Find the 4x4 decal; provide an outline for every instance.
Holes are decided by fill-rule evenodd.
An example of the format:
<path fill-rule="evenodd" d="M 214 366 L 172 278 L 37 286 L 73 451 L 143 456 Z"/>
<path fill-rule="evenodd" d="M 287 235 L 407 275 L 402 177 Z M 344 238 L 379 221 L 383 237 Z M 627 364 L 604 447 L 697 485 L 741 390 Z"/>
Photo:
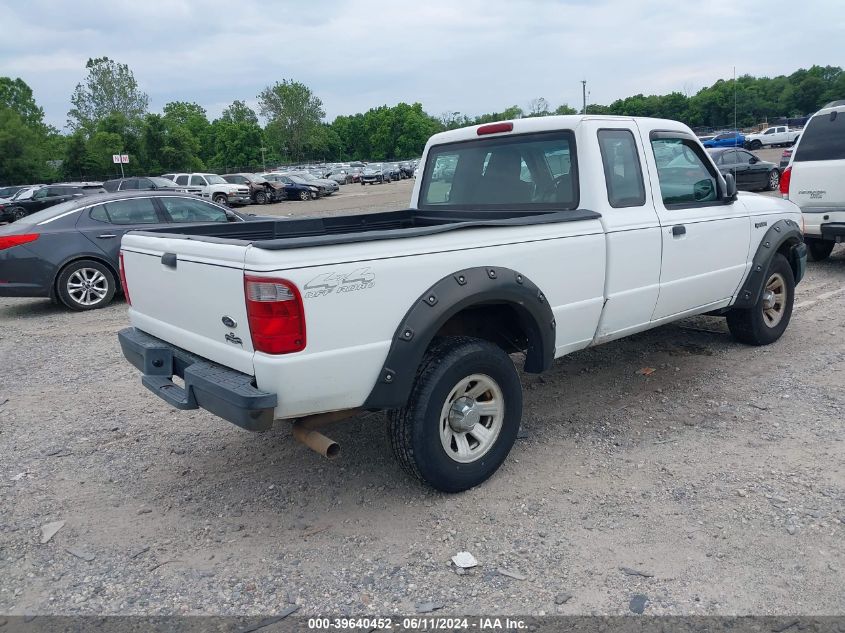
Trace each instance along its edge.
<path fill-rule="evenodd" d="M 304 298 L 313 298 L 328 295 L 334 293 L 354 292 L 371 288 L 375 286 L 375 275 L 369 267 L 356 269 L 348 273 L 338 273 L 334 272 L 322 273 L 305 284 L 303 288 L 304 292 Z"/>

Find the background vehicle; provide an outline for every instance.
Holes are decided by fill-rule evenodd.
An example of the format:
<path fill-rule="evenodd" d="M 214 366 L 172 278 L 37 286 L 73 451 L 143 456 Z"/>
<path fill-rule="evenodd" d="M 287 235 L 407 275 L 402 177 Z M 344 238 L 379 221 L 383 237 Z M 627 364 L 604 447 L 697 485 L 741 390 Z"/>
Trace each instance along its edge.
<path fill-rule="evenodd" d="M 20 191 L 26 188 L 26 185 L 19 185 L 17 186 L 12 186 L 0 188 L 0 203 L 11 198 Z"/>
<path fill-rule="evenodd" d="M 734 175 L 737 188 L 741 190 L 753 191 L 762 190 L 778 190 L 780 179 L 780 171 L 778 166 L 773 163 L 763 161 L 749 152 L 742 149 L 709 149 L 708 152 L 723 175 L 730 173 Z"/>
<path fill-rule="evenodd" d="M 756 134 L 749 134 L 745 136 L 745 147 L 754 150 L 764 147 L 775 147 L 783 145 L 793 145 L 800 136 L 801 131 L 791 129 L 786 126 L 774 126 Z"/>
<path fill-rule="evenodd" d="M 730 147 L 742 147 L 745 143 L 745 138 L 740 132 L 732 131 L 717 134 L 712 138 L 701 142 L 707 148 Z"/>
<path fill-rule="evenodd" d="M 191 188 L 199 188 L 202 197 L 222 205 L 245 205 L 251 202 L 250 190 L 248 186 L 229 183 L 220 176 L 215 174 L 192 173 L 194 174 L 179 173 L 181 174 L 172 174 L 174 182 L 180 186 L 187 186 Z"/>
<path fill-rule="evenodd" d="M 812 260 L 823 260 L 829 257 L 836 243 L 845 241 L 845 147 L 845 100 L 830 103 L 813 115 L 808 122 L 793 151 L 790 164 L 783 174 L 780 187 L 783 196 L 801 207 L 804 225 L 805 240 Z"/>
<path fill-rule="evenodd" d="M 121 238 L 129 230 L 159 228 L 188 223 L 219 223 L 254 221 L 266 218 L 241 214 L 185 193 L 155 193 L 134 191 L 78 197 L 33 214 L 5 227 L 0 227 L 0 276 L 4 281 L 0 286 L 0 296 L 23 297 L 48 297 L 59 300 L 73 310 L 85 310 L 103 307 L 109 303 L 118 289 L 118 257 Z"/>
<path fill-rule="evenodd" d="M 108 192 L 139 190 L 158 191 L 180 191 L 187 192 L 187 187 L 178 187 L 175 182 L 164 177 L 131 177 L 129 178 L 115 179 L 107 181 L 103 184 L 103 189 Z"/>
<path fill-rule="evenodd" d="M 330 195 L 340 190 L 337 182 L 333 180 L 317 176 L 307 171 L 290 171 L 287 175 L 291 176 L 294 180 L 298 179 L 306 184 L 318 187 L 321 196 Z"/>
<path fill-rule="evenodd" d="M 788 148 L 783 150 L 782 155 L 780 159 L 779 166 L 780 170 L 782 171 L 788 166 L 793 152 L 793 148 Z"/>
<path fill-rule="evenodd" d="M 333 180 L 339 184 L 350 184 L 353 182 L 353 178 L 351 174 L 345 169 L 336 169 L 328 172 L 327 178 Z"/>
<path fill-rule="evenodd" d="M 360 180 L 361 185 L 370 184 L 381 184 L 391 182 L 389 175 L 389 171 L 386 171 L 383 165 L 377 163 L 366 166 L 361 173 Z"/>
<path fill-rule="evenodd" d="M 319 187 L 294 181 L 291 177 L 281 173 L 270 172 L 260 175 L 269 181 L 281 184 L 283 187 L 285 199 L 306 201 L 317 198 L 319 193 Z"/>
<path fill-rule="evenodd" d="M 272 182 L 257 174 L 247 173 L 238 173 L 236 174 L 227 174 L 222 176 L 226 181 L 235 184 L 244 185 L 249 187 L 252 202 L 259 204 L 273 203 L 283 200 L 285 197 L 284 189 L 280 184 Z"/>
<path fill-rule="evenodd" d="M 0 221 L 7 221 L 14 222 L 30 214 L 77 197 L 85 196 L 83 189 L 77 187 L 61 185 L 49 185 L 33 189 L 30 197 L 24 197 L 25 190 L 17 197 L 7 204 L 0 205 Z"/>
<path fill-rule="evenodd" d="M 522 409 L 520 379 L 509 353 L 523 351 L 527 373 L 546 371 L 556 357 L 695 314 L 721 312 L 736 339 L 759 346 L 779 339 L 790 321 L 795 283 L 802 278 L 806 259 L 795 206 L 773 197 L 736 193 L 732 175 L 723 178 L 687 126 L 667 120 L 550 115 L 437 133 L 427 144 L 422 174 L 407 210 L 251 224 L 245 232 L 224 226 L 183 227 L 164 235 L 129 233 L 121 247 L 133 325 L 119 334 L 125 357 L 143 372 L 146 387 L 178 408 L 202 407 L 249 430 L 268 429 L 275 419 L 307 419 L 293 424 L 294 437 L 325 453 L 337 448 L 313 426 L 338 419 L 357 409 L 388 409 L 391 444 L 404 469 L 442 491 L 462 491 L 487 479 L 505 459 L 518 433 Z M 455 165 L 448 179 L 434 180 L 431 175 L 441 162 Z M 159 258 L 167 254 L 180 264 L 165 271 Z M 184 379 L 184 387 L 171 381 L 174 372 Z M 682 156 L 686 165 L 669 164 Z M 151 359 L 165 359 L 154 369 Z"/>

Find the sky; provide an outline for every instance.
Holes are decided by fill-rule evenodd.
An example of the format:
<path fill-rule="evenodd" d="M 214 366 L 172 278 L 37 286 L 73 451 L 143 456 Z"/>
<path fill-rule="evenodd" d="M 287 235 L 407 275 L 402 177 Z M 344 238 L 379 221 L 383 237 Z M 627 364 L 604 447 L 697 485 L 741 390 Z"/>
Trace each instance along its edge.
<path fill-rule="evenodd" d="M 845 15 L 840 0 L 530 0 L 425 0 L 419 1 L 293 0 L 109 0 L 0 0 L 0 22 L 4 35 L 0 44 L 0 76 L 20 77 L 30 85 L 50 124 L 63 129 L 73 88 L 84 79 L 87 58 L 106 56 L 130 66 L 141 89 L 149 95 L 151 111 L 160 112 L 165 103 L 177 100 L 199 102 L 213 119 L 236 98 L 257 109 L 257 95 L 264 87 L 284 78 L 304 82 L 323 101 L 327 121 L 382 105 L 420 102 L 432 116 L 455 111 L 473 115 L 501 110 L 513 104 L 526 109 L 533 98 L 544 97 L 553 109 L 562 103 L 581 108 L 581 79 L 587 80 L 588 102 L 605 104 L 633 94 L 692 93 L 734 73 L 773 77 L 815 64 L 845 66 Z"/>

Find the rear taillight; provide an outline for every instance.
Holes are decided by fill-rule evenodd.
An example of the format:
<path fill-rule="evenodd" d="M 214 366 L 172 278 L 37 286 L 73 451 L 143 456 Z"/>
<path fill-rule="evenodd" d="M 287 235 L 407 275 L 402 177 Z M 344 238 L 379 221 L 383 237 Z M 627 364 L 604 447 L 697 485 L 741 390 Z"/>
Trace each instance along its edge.
<path fill-rule="evenodd" d="M 32 242 L 39 238 L 39 234 L 20 234 L 16 235 L 0 236 L 0 250 L 6 249 Z"/>
<path fill-rule="evenodd" d="M 124 256 L 123 251 L 119 251 L 119 271 L 120 279 L 126 301 L 128 305 L 132 305 L 125 273 Z"/>
<path fill-rule="evenodd" d="M 245 299 L 248 319 L 254 350 L 270 354 L 283 354 L 301 351 L 306 347 L 306 331 L 304 310 L 300 293 L 294 284 L 286 280 L 244 275 Z"/>
<path fill-rule="evenodd" d="M 789 197 L 789 189 L 791 177 L 791 172 L 792 166 L 788 166 L 781 175 L 779 188 L 783 198 L 788 199 Z"/>

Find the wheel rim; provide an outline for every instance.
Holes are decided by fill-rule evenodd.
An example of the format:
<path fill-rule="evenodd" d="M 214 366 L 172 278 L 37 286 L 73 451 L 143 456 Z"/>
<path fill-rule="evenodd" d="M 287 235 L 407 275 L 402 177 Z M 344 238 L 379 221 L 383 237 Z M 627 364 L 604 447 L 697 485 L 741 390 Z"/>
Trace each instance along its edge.
<path fill-rule="evenodd" d="M 767 280 L 763 293 L 762 300 L 763 320 L 767 327 L 774 328 L 780 323 L 784 316 L 787 297 L 786 283 L 784 277 L 779 273 L 775 273 Z"/>
<path fill-rule="evenodd" d="M 108 280 L 102 272 L 96 269 L 90 268 L 81 268 L 73 272 L 69 277 L 66 285 L 67 291 L 72 300 L 81 305 L 90 306 L 97 304 L 104 300 L 108 293 Z"/>
<path fill-rule="evenodd" d="M 773 171 L 770 175 L 769 180 L 770 188 L 773 190 L 778 188 L 779 184 L 779 172 Z"/>
<path fill-rule="evenodd" d="M 309 199 L 309 194 L 306 192 L 304 191 L 300 193 L 300 199 L 304 201 Z"/>
<path fill-rule="evenodd" d="M 440 418 L 440 437 L 442 446 L 448 456 L 453 460 L 460 463 L 471 463 L 486 455 L 495 444 L 503 426 L 505 406 L 503 393 L 498 383 L 489 376 L 482 374 L 474 374 L 459 381 L 451 390 L 442 408 Z"/>
<path fill-rule="evenodd" d="M 266 201 L 266 197 L 264 193 L 260 192 L 256 195 L 256 202 L 259 204 L 264 204 Z"/>
<path fill-rule="evenodd" d="M 224 205 L 226 204 L 227 200 L 228 199 L 222 196 L 219 196 L 214 200 L 217 204 Z"/>

